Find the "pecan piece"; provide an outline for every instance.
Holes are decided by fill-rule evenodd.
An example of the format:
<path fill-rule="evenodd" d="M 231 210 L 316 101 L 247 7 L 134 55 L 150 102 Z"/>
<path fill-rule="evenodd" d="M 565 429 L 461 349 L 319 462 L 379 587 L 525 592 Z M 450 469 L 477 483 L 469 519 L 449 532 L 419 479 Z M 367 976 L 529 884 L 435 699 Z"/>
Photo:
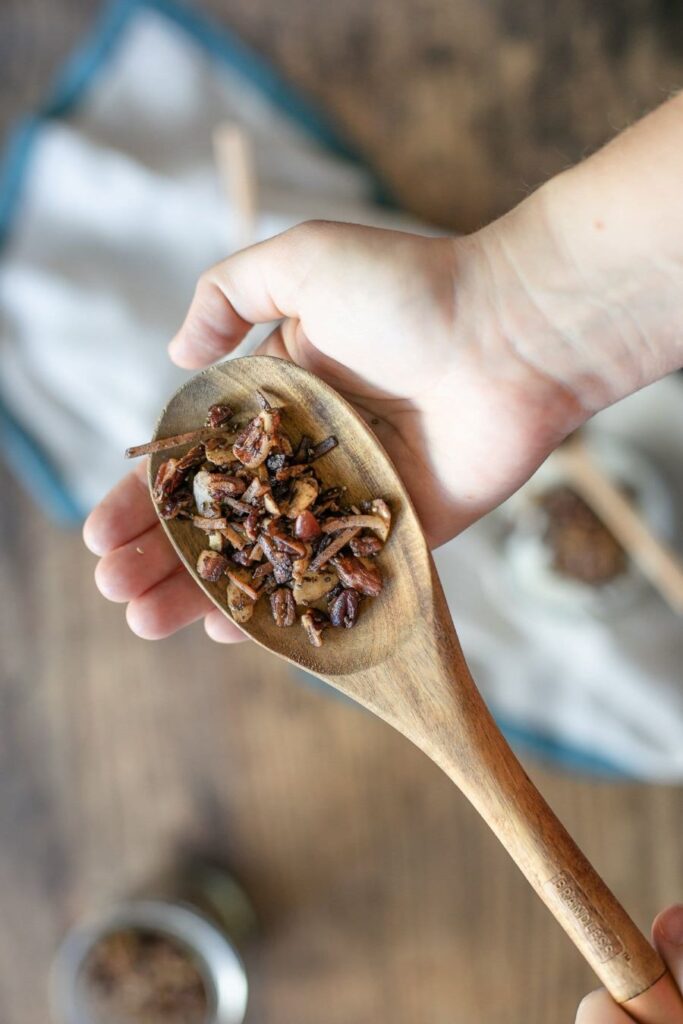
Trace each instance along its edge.
<path fill-rule="evenodd" d="M 376 535 L 366 534 L 352 539 L 349 544 L 351 550 L 354 555 L 362 557 L 371 557 L 378 553 L 383 547 L 382 541 Z"/>
<path fill-rule="evenodd" d="M 270 596 L 270 602 L 273 619 L 278 627 L 288 627 L 294 624 L 296 617 L 295 603 L 290 589 L 281 587 L 275 590 Z"/>
<path fill-rule="evenodd" d="M 279 413 L 269 408 L 263 410 L 247 424 L 238 436 L 233 445 L 233 455 L 248 468 L 253 469 L 261 465 L 266 459 L 271 449 L 277 442 L 277 434 L 280 418 Z"/>
<path fill-rule="evenodd" d="M 228 560 L 220 553 L 214 550 L 204 549 L 199 555 L 196 566 L 196 571 L 201 578 L 212 582 L 217 582 L 224 573 L 228 566 Z"/>
<path fill-rule="evenodd" d="M 193 499 L 191 494 L 183 488 L 178 490 L 173 493 L 158 500 L 157 507 L 160 517 L 165 520 L 170 520 L 179 517 L 186 517 L 191 514 L 193 505 Z"/>
<path fill-rule="evenodd" d="M 277 550 L 273 541 L 266 534 L 262 533 L 259 540 L 262 549 L 266 557 L 273 567 L 273 571 L 277 584 L 283 584 L 288 583 L 292 576 L 292 562 L 289 556 L 282 552 Z"/>
<path fill-rule="evenodd" d="M 326 616 L 316 609 L 311 608 L 304 612 L 300 621 L 307 634 L 309 641 L 313 646 L 318 647 L 322 646 L 322 634 L 324 629 L 328 624 L 328 620 Z"/>
<path fill-rule="evenodd" d="M 302 542 L 288 536 L 284 533 L 276 529 L 269 529 L 269 533 L 278 549 L 288 554 L 301 558 L 305 556 L 307 552 L 306 545 Z"/>
<path fill-rule="evenodd" d="M 376 565 L 366 565 L 355 556 L 337 556 L 331 560 L 337 571 L 339 578 L 344 586 L 358 591 L 368 596 L 375 597 L 381 592 L 383 585 L 381 573 Z"/>
<path fill-rule="evenodd" d="M 206 426 L 213 428 L 217 428 L 223 425 L 233 418 L 234 412 L 232 408 L 226 403 L 214 403 L 209 407 L 206 420 Z"/>
<path fill-rule="evenodd" d="M 205 487 L 212 499 L 221 501 L 228 497 L 237 498 L 245 492 L 246 488 L 245 481 L 239 477 L 216 473 L 207 473 L 208 479 L 205 480 Z"/>
<path fill-rule="evenodd" d="M 333 626 L 338 627 L 342 627 L 347 629 L 352 628 L 357 619 L 361 598 L 360 594 L 355 589 L 343 589 L 329 602 L 329 610 L 330 620 Z"/>
<path fill-rule="evenodd" d="M 180 459 L 170 458 L 160 464 L 154 481 L 153 494 L 155 501 L 160 501 L 176 491 L 184 482 L 188 472 L 193 468 L 201 463 L 203 456 L 203 446 L 196 446 Z"/>

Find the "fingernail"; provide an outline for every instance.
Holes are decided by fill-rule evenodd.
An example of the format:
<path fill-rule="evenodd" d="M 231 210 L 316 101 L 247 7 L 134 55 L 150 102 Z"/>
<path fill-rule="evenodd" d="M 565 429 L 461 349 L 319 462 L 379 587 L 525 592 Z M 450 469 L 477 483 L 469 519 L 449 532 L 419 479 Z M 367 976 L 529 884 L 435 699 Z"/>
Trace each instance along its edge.
<path fill-rule="evenodd" d="M 660 933 L 665 940 L 671 944 L 676 945 L 683 945 L 683 904 L 678 904 L 665 911 L 661 916 L 658 923 Z"/>

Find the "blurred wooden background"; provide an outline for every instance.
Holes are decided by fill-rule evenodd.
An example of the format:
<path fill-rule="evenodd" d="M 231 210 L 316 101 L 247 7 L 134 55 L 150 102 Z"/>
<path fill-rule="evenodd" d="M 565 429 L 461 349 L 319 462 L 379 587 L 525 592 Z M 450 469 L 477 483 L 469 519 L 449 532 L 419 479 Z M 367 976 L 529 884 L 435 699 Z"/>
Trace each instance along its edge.
<path fill-rule="evenodd" d="M 248 1021 L 263 1024 L 376 1024 L 536 1024 L 573 1020 L 575 1004 L 592 983 L 591 974 L 484 827 L 439 771 L 386 726 L 323 691 L 312 690 L 267 656 L 249 647 L 230 652 L 207 643 L 200 627 L 156 646 L 138 640 L 126 631 L 122 610 L 97 597 L 91 575 L 94 562 L 76 537 L 53 529 L 3 474 L 0 526 L 0 1018 L 4 1024 L 42 1024 L 46 1019 L 46 976 L 55 945 L 69 922 L 142 878 L 180 850 L 203 850 L 228 859 L 249 886 L 264 924 L 264 942 L 249 960 L 253 995 Z M 613 4 L 541 0 L 344 0 L 206 0 L 198 5 L 233 27 L 327 109 L 410 209 L 442 225 L 466 231 L 508 208 L 543 178 L 579 158 L 682 83 L 683 7 L 668 0 L 627 0 Z M 678 788 L 587 782 L 529 763 L 543 792 L 644 929 L 660 906 L 683 896 L 682 791 Z M 97 11 L 89 0 L 5 0 L 0 11 L 0 129 L 41 97 L 53 73 Z"/>

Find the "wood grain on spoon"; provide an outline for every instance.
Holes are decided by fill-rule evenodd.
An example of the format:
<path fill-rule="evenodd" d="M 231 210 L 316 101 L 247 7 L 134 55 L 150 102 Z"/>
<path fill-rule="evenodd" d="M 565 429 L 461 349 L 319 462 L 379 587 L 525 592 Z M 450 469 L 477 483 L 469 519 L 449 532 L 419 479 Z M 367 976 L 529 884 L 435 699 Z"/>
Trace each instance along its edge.
<path fill-rule="evenodd" d="M 242 630 L 262 646 L 333 685 L 395 727 L 434 760 L 472 802 L 615 999 L 626 1005 L 641 1024 L 669 1024 L 676 991 L 663 963 L 542 798 L 505 741 L 476 688 L 461 649 L 430 552 L 412 503 L 388 456 L 358 414 L 324 382 L 291 363 L 269 357 L 252 357 L 221 363 L 193 377 L 176 393 L 160 417 L 155 436 L 177 435 L 202 423 L 209 405 L 226 400 L 237 410 L 253 408 L 253 394 L 258 388 L 283 407 L 283 425 L 290 437 L 336 435 L 340 444 L 319 463 L 324 485 L 345 484 L 351 505 L 373 495 L 384 495 L 394 513 L 394 527 L 381 557 L 385 586 L 381 596 L 369 605 L 353 630 L 328 630 L 322 648 L 311 647 L 302 630 L 278 629 L 262 601 Z M 226 616 L 225 585 L 200 579 L 194 571 L 203 540 L 191 525 L 175 518 L 162 524 L 186 567 L 213 602 Z M 153 454 L 149 468 L 151 486 L 162 456 Z"/>

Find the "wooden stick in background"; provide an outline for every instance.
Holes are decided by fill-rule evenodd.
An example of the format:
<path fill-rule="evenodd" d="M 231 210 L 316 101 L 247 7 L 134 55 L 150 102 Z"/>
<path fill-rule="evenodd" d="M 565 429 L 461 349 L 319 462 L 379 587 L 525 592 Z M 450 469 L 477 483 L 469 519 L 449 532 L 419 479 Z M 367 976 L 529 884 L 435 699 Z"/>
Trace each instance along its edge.
<path fill-rule="evenodd" d="M 571 485 L 586 502 L 619 542 L 653 586 L 676 613 L 683 616 L 683 564 L 677 554 L 666 544 L 654 535 L 651 529 L 638 510 L 599 466 L 590 453 L 582 437 L 576 434 L 553 455 L 565 472 Z"/>
<path fill-rule="evenodd" d="M 234 249 L 241 249 L 253 243 L 256 236 L 258 201 L 258 192 L 251 139 L 244 128 L 235 122 L 226 122 L 217 126 L 213 134 L 214 155 L 220 180 L 227 199 L 234 216 L 237 230 L 234 245 Z"/>

